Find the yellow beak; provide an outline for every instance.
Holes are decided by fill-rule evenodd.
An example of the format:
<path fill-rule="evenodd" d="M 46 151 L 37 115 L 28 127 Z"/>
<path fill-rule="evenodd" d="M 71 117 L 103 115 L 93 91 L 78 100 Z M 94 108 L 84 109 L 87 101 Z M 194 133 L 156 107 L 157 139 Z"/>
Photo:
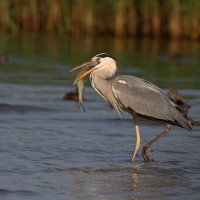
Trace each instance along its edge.
<path fill-rule="evenodd" d="M 81 65 L 74 68 L 69 71 L 70 72 L 80 69 L 81 69 L 77 76 L 76 77 L 74 82 L 77 83 L 77 81 L 78 81 L 82 79 L 90 73 L 95 69 L 95 66 L 99 64 L 99 61 L 97 60 L 92 60 L 87 62 L 86 62 Z"/>

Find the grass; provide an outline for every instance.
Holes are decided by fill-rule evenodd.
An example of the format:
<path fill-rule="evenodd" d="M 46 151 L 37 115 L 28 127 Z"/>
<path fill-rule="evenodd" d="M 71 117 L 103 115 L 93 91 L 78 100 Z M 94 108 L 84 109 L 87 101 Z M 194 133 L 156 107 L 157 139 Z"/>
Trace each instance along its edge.
<path fill-rule="evenodd" d="M 0 3 L 0 27 L 2 31 L 14 33 L 29 32 L 42 33 L 55 33 L 60 35 L 85 36 L 95 36 L 102 35 L 120 37 L 132 37 L 141 36 L 159 38 L 162 36 L 174 39 L 185 38 L 196 40 L 200 40 L 200 1 L 198 0 L 144 0 L 80 0 L 1 0 Z"/>

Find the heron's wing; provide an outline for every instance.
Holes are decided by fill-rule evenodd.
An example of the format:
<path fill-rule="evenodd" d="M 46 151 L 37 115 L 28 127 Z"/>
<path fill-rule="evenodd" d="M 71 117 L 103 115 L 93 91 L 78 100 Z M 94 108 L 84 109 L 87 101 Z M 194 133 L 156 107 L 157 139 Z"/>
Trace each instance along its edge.
<path fill-rule="evenodd" d="M 166 93 L 153 84 L 143 79 L 131 76 L 122 75 L 124 76 L 119 76 L 113 81 L 112 86 L 112 90 L 114 95 L 116 99 L 123 108 L 128 111 L 134 111 L 148 118 L 153 118 L 170 122 L 180 125 L 185 127 L 188 120 L 186 115 L 174 102 L 169 96 L 165 94 Z"/>

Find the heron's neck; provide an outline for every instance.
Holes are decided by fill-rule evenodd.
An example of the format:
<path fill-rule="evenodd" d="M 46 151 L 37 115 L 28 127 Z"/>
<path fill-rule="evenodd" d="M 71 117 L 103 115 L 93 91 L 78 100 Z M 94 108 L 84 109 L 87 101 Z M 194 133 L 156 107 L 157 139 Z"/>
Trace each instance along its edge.
<path fill-rule="evenodd" d="M 103 97 L 112 104 L 113 104 L 114 100 L 114 97 L 111 91 L 112 91 L 112 79 L 107 80 L 107 79 L 98 75 L 93 73 L 93 74 L 90 75 L 90 80 L 91 84 L 96 91 Z"/>
<path fill-rule="evenodd" d="M 109 80 L 105 77 L 100 76 L 99 74 L 91 73 L 90 76 L 90 81 L 95 90 L 99 90 L 100 92 L 104 94 L 105 92 L 106 94 L 106 88 L 111 87 L 111 83 L 110 80 Z"/>
<path fill-rule="evenodd" d="M 96 91 L 101 96 L 112 105 L 112 106 L 118 113 L 121 117 L 121 109 L 116 100 L 112 91 L 112 85 L 113 79 L 106 79 L 100 76 L 94 74 L 90 74 L 90 80 L 91 84 Z"/>

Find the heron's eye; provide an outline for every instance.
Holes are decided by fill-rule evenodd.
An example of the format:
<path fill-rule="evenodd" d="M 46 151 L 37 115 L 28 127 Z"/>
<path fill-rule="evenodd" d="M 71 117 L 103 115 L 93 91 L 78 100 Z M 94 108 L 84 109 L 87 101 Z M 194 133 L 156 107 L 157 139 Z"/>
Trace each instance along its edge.
<path fill-rule="evenodd" d="M 97 58 L 97 60 L 96 60 L 99 65 L 101 58 Z"/>

